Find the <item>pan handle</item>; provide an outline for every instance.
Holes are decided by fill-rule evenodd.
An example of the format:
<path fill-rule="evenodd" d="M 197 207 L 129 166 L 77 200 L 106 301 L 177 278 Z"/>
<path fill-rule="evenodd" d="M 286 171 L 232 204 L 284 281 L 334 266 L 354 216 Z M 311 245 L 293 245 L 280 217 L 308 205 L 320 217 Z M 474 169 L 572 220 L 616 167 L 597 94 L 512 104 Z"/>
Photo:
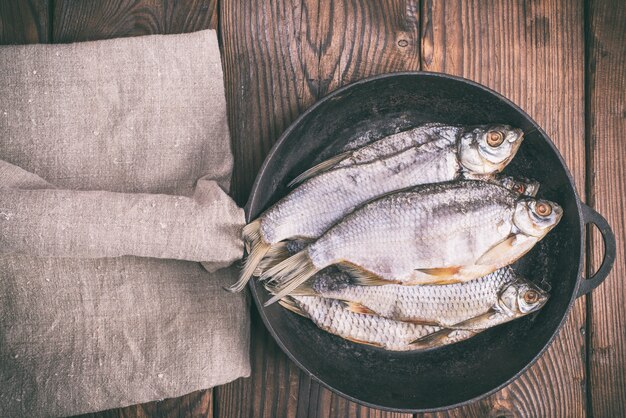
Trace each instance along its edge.
<path fill-rule="evenodd" d="M 577 297 L 579 297 L 590 292 L 602 283 L 606 278 L 612 269 L 616 255 L 616 243 L 614 234 L 611 228 L 605 218 L 593 209 L 586 205 L 581 203 L 584 224 L 588 224 L 592 223 L 596 225 L 600 231 L 604 242 L 604 258 L 600 267 L 594 275 L 590 278 L 581 280 L 578 290 Z"/>

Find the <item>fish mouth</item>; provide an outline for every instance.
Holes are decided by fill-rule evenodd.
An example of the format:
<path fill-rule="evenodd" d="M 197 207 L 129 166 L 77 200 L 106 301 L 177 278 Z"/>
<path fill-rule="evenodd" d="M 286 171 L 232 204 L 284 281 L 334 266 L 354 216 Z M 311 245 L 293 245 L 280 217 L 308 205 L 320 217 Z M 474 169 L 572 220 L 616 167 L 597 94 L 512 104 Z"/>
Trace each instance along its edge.
<path fill-rule="evenodd" d="M 513 134 L 509 140 L 509 142 L 515 142 L 519 141 L 523 138 L 524 134 L 523 130 L 519 128 L 515 128 L 514 130 L 513 128 Z"/>

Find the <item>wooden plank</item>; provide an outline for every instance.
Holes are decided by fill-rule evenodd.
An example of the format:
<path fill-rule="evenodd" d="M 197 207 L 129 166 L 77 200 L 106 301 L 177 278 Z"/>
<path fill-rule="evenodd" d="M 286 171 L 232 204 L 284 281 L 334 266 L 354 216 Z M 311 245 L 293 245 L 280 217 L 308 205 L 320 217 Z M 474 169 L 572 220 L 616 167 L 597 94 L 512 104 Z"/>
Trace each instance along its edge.
<path fill-rule="evenodd" d="M 173 1 L 151 0 L 59 0 L 54 3 L 53 43 L 61 43 L 153 34 L 159 34 L 182 33 L 217 27 L 217 0 L 195 0 Z"/>
<path fill-rule="evenodd" d="M 579 190 L 583 190 L 585 182 L 584 102 L 584 56 L 583 3 L 548 0 L 529 2 L 521 0 L 467 1 L 460 0 L 443 2 L 424 0 L 422 6 L 422 65 L 425 70 L 446 72 L 472 79 L 490 87 L 506 96 L 526 110 L 544 129 L 556 144 L 573 174 Z M 439 414 L 430 414 L 425 416 L 562 416 L 585 416 L 584 357 L 585 302 L 582 297 L 577 303 L 556 340 L 538 362 L 517 380 L 492 396 L 466 407 Z"/>
<path fill-rule="evenodd" d="M 174 398 L 121 408 L 77 416 L 75 418 L 121 418 L 144 417 L 166 417 L 170 418 L 187 417 L 200 417 L 213 418 L 213 412 L 212 395 L 211 391 L 198 391 L 179 398 Z"/>
<path fill-rule="evenodd" d="M 0 2 L 0 45 L 19 44 L 44 43 L 49 43 L 49 15 L 48 11 L 49 7 L 48 0 L 4 0 Z"/>
<path fill-rule="evenodd" d="M 626 416 L 626 308 L 624 302 L 626 298 L 626 250 L 625 246 L 626 230 L 626 215 L 624 210 L 626 199 L 626 152 L 623 139 L 626 128 L 626 11 L 622 0 L 594 0 L 589 3 L 587 12 L 588 84 L 588 105 L 587 120 L 590 178 L 588 182 L 590 189 L 589 204 L 606 217 L 612 227 L 617 239 L 617 256 L 613 270 L 604 284 L 594 291 L 590 298 L 590 351 L 589 356 L 590 384 L 590 410 L 595 417 L 611 417 Z M 603 254 L 602 240 L 596 235 L 592 247 L 596 268 Z"/>
<path fill-rule="evenodd" d="M 153 34 L 182 33 L 217 27 L 217 0 L 189 0 L 169 2 L 158 0 L 58 0 L 54 2 L 52 40 L 57 43 L 81 41 Z M 157 416 L 177 417 L 182 416 L 194 416 L 213 417 L 213 390 L 205 390 L 192 393 L 182 397 L 121 408 L 88 415 L 92 417 L 134 417 Z"/>
<path fill-rule="evenodd" d="M 220 23 L 231 131 L 235 156 L 234 191 L 238 203 L 245 204 L 254 178 L 271 145 L 293 120 L 317 99 L 344 84 L 375 74 L 394 71 L 414 70 L 419 68 L 419 1 L 398 0 L 345 2 L 326 0 L 283 0 L 272 2 L 263 1 L 223 0 L 220 4 Z M 381 413 L 338 398 L 303 374 L 286 358 L 267 333 L 255 311 L 253 319 L 252 377 L 216 389 L 215 404 L 217 417 L 317 417 L 372 416 L 389 417 L 402 415 Z"/>
<path fill-rule="evenodd" d="M 310 0 L 283 0 L 274 2 L 230 0 L 221 2 L 221 27 L 227 94 L 231 117 L 230 123 L 236 162 L 234 184 L 239 203 L 245 203 L 252 183 L 261 164 L 271 145 L 293 120 L 316 100 L 341 85 L 375 74 L 419 68 L 418 49 L 418 2 L 394 0 L 379 2 L 364 1 L 352 3 Z"/>

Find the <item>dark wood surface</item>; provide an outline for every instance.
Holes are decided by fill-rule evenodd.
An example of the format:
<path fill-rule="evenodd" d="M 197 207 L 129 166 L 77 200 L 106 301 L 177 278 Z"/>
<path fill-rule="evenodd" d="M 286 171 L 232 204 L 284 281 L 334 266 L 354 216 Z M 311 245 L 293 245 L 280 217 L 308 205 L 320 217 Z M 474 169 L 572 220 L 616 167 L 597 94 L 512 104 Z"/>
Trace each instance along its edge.
<path fill-rule="evenodd" d="M 0 43 L 70 42 L 159 33 L 179 33 L 216 27 L 221 41 L 229 116 L 235 156 L 234 193 L 238 203 L 244 204 L 255 175 L 270 147 L 289 123 L 319 98 L 342 85 L 374 74 L 417 69 L 450 73 L 478 81 L 502 93 L 527 111 L 557 144 L 575 178 L 580 195 L 607 217 L 617 235 L 618 257 L 612 275 L 589 297 L 579 299 L 559 336 L 540 360 L 517 380 L 495 394 L 477 403 L 424 417 L 543 416 L 626 417 L 626 266 L 624 262 L 626 147 L 623 139 L 626 126 L 626 8 L 621 0 L 593 0 L 589 2 L 558 0 L 523 1 L 353 0 L 336 1 L 292 0 L 186 0 L 182 1 L 152 0 L 1 0 L 0 5 Z M 363 407 L 337 396 L 305 376 L 278 348 L 253 312 L 252 376 L 211 390 L 195 392 L 187 396 L 91 414 L 98 417 L 191 416 L 242 417 L 409 417 Z M 590 272 L 602 256 L 602 244 L 596 233 L 588 248 Z"/>
<path fill-rule="evenodd" d="M 590 411 L 596 417 L 626 417 L 626 250 L 625 246 L 626 232 L 626 150 L 626 43 L 626 5 L 622 2 L 612 2 L 593 0 L 587 7 L 587 49 L 587 136 L 588 144 L 587 167 L 589 175 L 588 188 L 588 202 L 607 218 L 615 233 L 617 241 L 617 256 L 614 268 L 604 285 L 595 290 L 589 298 L 588 336 L 589 354 L 588 362 Z M 594 260 L 593 267 L 597 267 L 602 254 L 602 242 L 594 234 L 593 250 Z"/>
<path fill-rule="evenodd" d="M 22 1 L 13 0 L 9 1 L 0 1 L 0 44 L 17 44 L 48 43 L 50 36 L 50 29 L 51 21 L 49 11 L 49 5 L 48 1 L 42 0 L 36 0 Z"/>

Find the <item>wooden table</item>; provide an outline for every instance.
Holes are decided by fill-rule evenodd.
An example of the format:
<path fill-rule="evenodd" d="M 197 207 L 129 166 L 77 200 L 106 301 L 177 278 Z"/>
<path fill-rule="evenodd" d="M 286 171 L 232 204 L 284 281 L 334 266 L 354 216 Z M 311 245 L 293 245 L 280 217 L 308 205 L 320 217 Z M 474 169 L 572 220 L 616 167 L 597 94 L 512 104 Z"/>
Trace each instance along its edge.
<path fill-rule="evenodd" d="M 0 0 L 0 43 L 60 43 L 157 33 L 178 33 L 216 27 L 220 37 L 236 165 L 233 191 L 238 203 L 244 204 L 262 159 L 283 130 L 311 104 L 334 89 L 370 75 L 407 70 L 437 71 L 463 76 L 491 87 L 524 108 L 545 130 L 559 148 L 573 174 L 582 199 L 608 218 L 617 236 L 618 256 L 612 275 L 591 296 L 579 298 L 560 334 L 545 354 L 523 376 L 495 394 L 474 404 L 442 413 L 423 415 L 444 417 L 489 416 L 580 416 L 613 417 L 626 416 L 626 257 L 624 244 L 626 187 L 626 6 L 622 0 L 535 0 L 449 0 L 271 0 Z M 312 381 L 284 356 L 268 334 L 255 311 L 253 318 L 252 376 L 215 389 L 196 392 L 183 397 L 103 412 L 92 416 L 121 416 L 304 417 L 410 417 L 366 408 L 339 397 Z M 598 265 L 603 246 L 596 231 L 587 242 L 587 273 Z"/>

